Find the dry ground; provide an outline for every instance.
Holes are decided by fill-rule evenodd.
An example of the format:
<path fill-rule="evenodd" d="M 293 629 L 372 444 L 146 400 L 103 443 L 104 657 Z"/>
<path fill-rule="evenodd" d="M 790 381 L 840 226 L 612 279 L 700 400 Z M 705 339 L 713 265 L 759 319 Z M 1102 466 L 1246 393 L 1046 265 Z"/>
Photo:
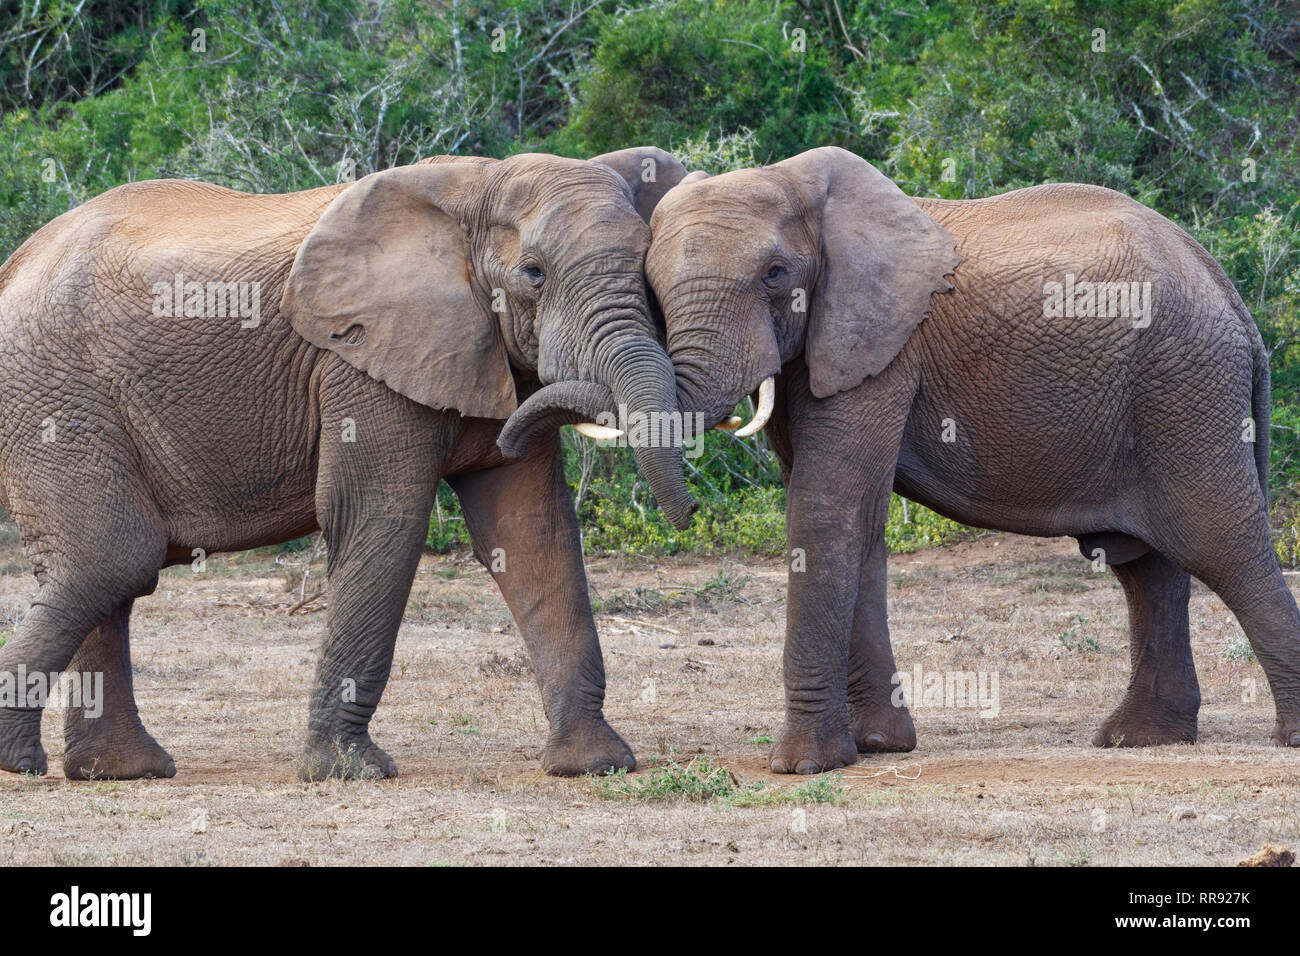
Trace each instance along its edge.
<path fill-rule="evenodd" d="M 243 556 L 210 560 L 205 574 L 168 570 L 155 594 L 135 606 L 133 653 L 142 717 L 179 765 L 172 781 L 66 782 L 59 770 L 61 713 L 47 713 L 44 735 L 52 772 L 42 780 L 0 774 L 0 864 L 494 864 L 508 863 L 825 864 L 1234 864 L 1267 842 L 1300 850 L 1300 754 L 1268 745 L 1274 707 L 1259 665 L 1240 655 L 1240 630 L 1217 597 L 1197 586 L 1190 611 L 1203 698 L 1200 745 L 1117 751 L 1091 748 L 1090 733 L 1121 694 L 1128 672 L 1125 610 L 1113 576 L 1091 572 L 1071 541 L 997 536 L 892 559 L 888 601 L 899 668 L 998 672 L 1001 710 L 986 720 L 969 709 L 915 708 L 920 744 L 913 754 L 863 759 L 839 778 L 843 801 L 802 807 L 607 800 L 590 779 L 548 779 L 538 765 L 546 725 L 517 633 L 488 576 L 463 560 L 427 558 L 420 569 L 397 648 L 391 681 L 371 730 L 403 771 L 397 781 L 303 784 L 292 773 L 305 725 L 305 702 L 324 619 L 319 601 L 289 616 L 300 595 L 293 557 Z M 643 772 L 657 760 L 707 755 L 745 780 L 785 789 L 806 781 L 765 773 L 766 742 L 780 727 L 780 654 L 785 612 L 783 567 L 777 560 L 635 562 L 602 558 L 589 564 L 609 678 L 607 716 L 637 752 Z M 0 615 L 9 631 L 34 591 L 22 558 L 11 543 L 0 557 Z"/>

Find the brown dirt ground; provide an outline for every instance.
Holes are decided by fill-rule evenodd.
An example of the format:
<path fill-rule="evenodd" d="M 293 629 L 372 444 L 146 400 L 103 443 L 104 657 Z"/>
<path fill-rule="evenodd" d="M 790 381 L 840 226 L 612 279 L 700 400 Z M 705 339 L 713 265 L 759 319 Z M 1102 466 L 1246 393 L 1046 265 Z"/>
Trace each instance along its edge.
<path fill-rule="evenodd" d="M 915 708 L 920 746 L 911 754 L 864 758 L 838 778 L 845 797 L 836 805 L 740 807 L 683 802 L 644 803 L 605 799 L 591 779 L 548 779 L 539 768 L 545 720 L 514 625 L 488 576 L 465 559 L 426 558 L 421 565 L 398 644 L 391 681 L 371 730 L 403 771 L 396 781 L 301 783 L 292 772 L 305 729 L 306 699 L 324 619 L 320 601 L 290 616 L 305 555 L 211 558 L 203 575 L 182 567 L 165 572 L 156 594 L 136 603 L 132 648 L 142 717 L 179 765 L 172 781 L 75 783 L 60 774 L 61 713 L 48 712 L 43 730 L 52 772 L 41 780 L 0 774 L 0 863 L 25 864 L 875 864 L 1234 864 L 1269 843 L 1300 850 L 1300 754 L 1269 745 L 1274 707 L 1259 665 L 1232 654 L 1241 632 L 1219 598 L 1197 585 L 1190 610 L 1203 699 L 1199 745 L 1104 751 L 1089 746 L 1091 731 L 1122 693 L 1128 670 L 1125 604 L 1112 575 L 1093 573 L 1071 542 L 991 534 L 974 542 L 892 558 L 888 601 L 899 668 L 999 672 L 1001 712 L 989 720 L 968 709 Z M 608 674 L 607 716 L 637 752 L 643 772 L 657 759 L 706 755 L 749 781 L 785 789 L 807 781 L 766 773 L 764 743 L 781 725 L 780 655 L 785 613 L 785 573 L 778 560 L 650 561 L 619 558 L 589 562 Z M 0 626 L 9 631 L 35 590 L 13 542 L 0 553 Z M 662 594 L 678 594 L 675 607 L 647 609 Z"/>

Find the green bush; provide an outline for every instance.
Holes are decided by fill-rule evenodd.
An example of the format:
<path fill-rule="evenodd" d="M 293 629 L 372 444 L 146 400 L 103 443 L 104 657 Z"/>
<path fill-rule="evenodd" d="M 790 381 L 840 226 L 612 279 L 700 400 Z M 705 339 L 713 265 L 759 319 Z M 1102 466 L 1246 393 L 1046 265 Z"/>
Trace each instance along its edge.
<path fill-rule="evenodd" d="M 636 10 L 611 0 L 573 6 L 568 0 L 389 0 L 381 5 L 361 0 L 147 0 L 15 1 L 0 12 L 0 259 L 52 217 L 121 182 L 163 176 L 204 179 L 247 191 L 306 189 L 445 151 L 499 156 L 537 148 L 582 156 L 644 142 L 675 149 L 690 167 L 717 173 L 830 144 L 854 149 L 915 194 L 972 199 L 1048 180 L 1103 184 L 1138 198 L 1189 230 L 1223 265 L 1257 321 L 1270 354 L 1273 386 L 1270 487 L 1278 553 L 1288 565 L 1300 561 L 1300 131 L 1295 121 L 1300 52 L 1294 5 L 1274 0 L 838 0 L 834 5 L 772 0 L 673 0 Z M 568 472 L 591 551 L 784 553 L 783 490 L 769 446 L 714 435 L 687 472 L 703 507 L 689 530 L 678 533 L 663 522 L 626 453 L 565 442 Z M 953 540 L 968 532 L 927 511 L 894 502 L 886 532 L 895 551 Z M 444 487 L 431 524 L 430 547 L 461 550 L 469 545 L 453 494 Z"/>
<path fill-rule="evenodd" d="M 786 1 L 764 6 L 743 0 L 676 0 L 665 5 L 595 16 L 598 33 L 590 64 L 569 123 L 552 137 L 551 142 L 577 155 L 591 155 L 638 143 L 670 144 L 716 131 L 725 135 L 747 128 L 754 132 L 758 162 L 773 162 L 831 137 L 838 110 L 831 56 L 824 47 L 809 43 L 803 51 L 788 30 L 799 17 L 799 7 Z"/>

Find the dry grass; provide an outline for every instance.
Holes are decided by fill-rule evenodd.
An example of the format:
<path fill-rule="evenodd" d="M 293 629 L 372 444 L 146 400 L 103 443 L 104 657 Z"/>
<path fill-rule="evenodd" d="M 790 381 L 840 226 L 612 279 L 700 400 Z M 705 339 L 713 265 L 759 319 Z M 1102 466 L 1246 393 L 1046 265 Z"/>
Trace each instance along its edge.
<path fill-rule="evenodd" d="M 1093 728 L 1120 696 L 1128 671 L 1124 605 L 1112 576 L 1092 573 L 1069 540 L 1046 541 L 1001 535 L 891 561 L 890 614 L 900 668 L 998 671 L 1002 712 L 982 720 L 970 710 L 915 709 L 920 742 L 914 754 L 864 759 L 843 773 L 839 802 L 609 800 L 592 781 L 545 778 L 538 763 L 546 723 L 517 632 L 489 578 L 469 563 L 429 558 L 421 566 L 397 649 L 391 683 L 371 729 L 404 773 L 397 781 L 303 784 L 293 776 L 323 617 L 320 601 L 291 616 L 284 612 L 299 600 L 293 568 L 246 557 L 210 560 L 207 574 L 167 571 L 156 594 L 137 603 L 133 635 L 137 690 L 145 723 L 176 758 L 179 774 L 171 781 L 73 784 L 59 774 L 61 714 L 48 713 L 44 731 L 53 771 L 43 780 L 0 775 L 0 864 L 309 864 L 655 863 L 1234 864 L 1267 845 L 1300 848 L 1300 755 L 1267 744 L 1274 708 L 1259 666 L 1230 650 L 1240 630 L 1218 598 L 1198 586 L 1190 610 L 1203 695 L 1199 746 L 1101 752 L 1087 744 Z M 705 755 L 745 786 L 782 790 L 808 783 L 764 772 L 765 739 L 778 732 L 785 576 L 779 561 L 701 563 L 593 561 L 609 682 L 607 715 L 636 751 L 643 767 Z M 0 630 L 21 612 L 34 590 L 10 544 L 0 559 Z M 1254 701 L 1243 701 L 1244 680 L 1258 687 Z"/>

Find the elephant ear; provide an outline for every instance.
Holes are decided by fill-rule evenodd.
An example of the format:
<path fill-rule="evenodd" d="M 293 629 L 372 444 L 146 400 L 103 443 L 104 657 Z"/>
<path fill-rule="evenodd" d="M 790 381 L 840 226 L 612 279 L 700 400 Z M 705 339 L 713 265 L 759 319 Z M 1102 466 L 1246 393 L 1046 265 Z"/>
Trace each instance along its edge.
<path fill-rule="evenodd" d="M 470 278 L 469 238 L 453 211 L 471 198 L 485 175 L 485 165 L 477 162 L 446 162 L 393 168 L 364 177 L 333 200 L 299 247 L 282 296 L 281 311 L 308 342 L 339 354 L 349 363 L 416 402 L 437 409 L 454 409 L 467 416 L 506 419 L 517 407 L 514 381 L 497 322 L 473 295 Z"/>
<path fill-rule="evenodd" d="M 896 357 L 931 308 L 931 294 L 953 288 L 944 277 L 953 273 L 959 262 L 954 238 L 891 181 L 863 159 L 836 147 L 818 148 L 776 165 L 786 170 L 807 193 L 809 202 L 821 208 L 822 268 L 812 299 L 805 350 L 812 393 L 820 399 L 853 388 L 880 372 Z"/>
<path fill-rule="evenodd" d="M 614 169 L 627 183 L 632 192 L 635 207 L 638 213 L 647 224 L 660 199 L 687 176 L 685 168 L 674 156 L 656 147 L 636 147 L 621 150 L 594 157 L 591 161 L 601 163 Z"/>

